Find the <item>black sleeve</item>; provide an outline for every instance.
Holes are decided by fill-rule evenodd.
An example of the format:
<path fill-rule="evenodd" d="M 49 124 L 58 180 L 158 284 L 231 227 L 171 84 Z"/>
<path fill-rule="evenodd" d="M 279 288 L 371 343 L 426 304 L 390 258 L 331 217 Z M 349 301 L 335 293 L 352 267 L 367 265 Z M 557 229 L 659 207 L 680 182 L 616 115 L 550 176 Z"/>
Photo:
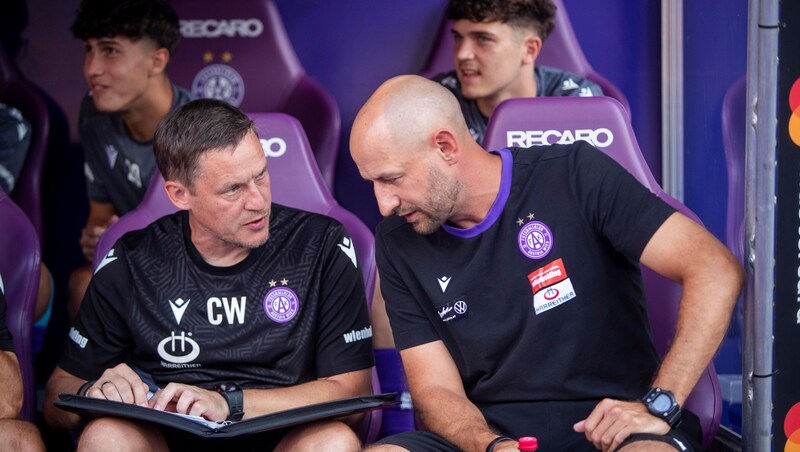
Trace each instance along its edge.
<path fill-rule="evenodd" d="M 324 250 L 320 306 L 317 337 L 317 377 L 324 377 L 367 368 L 375 365 L 372 350 L 372 335 L 362 275 L 356 259 L 354 243 L 341 224 L 331 223 L 336 225 L 327 229 Z"/>
<path fill-rule="evenodd" d="M 380 284 L 392 330 L 396 348 L 400 350 L 435 341 L 441 339 L 422 309 L 420 303 L 403 280 L 402 276 L 389 258 L 392 254 L 391 247 L 396 245 L 387 232 L 390 228 L 382 224 L 378 229 L 376 237 L 376 258 L 380 276 Z M 390 218 L 390 222 L 396 221 Z"/>
<path fill-rule="evenodd" d="M 588 220 L 600 234 L 608 240 L 614 248 L 631 259 L 638 261 L 644 248 L 657 230 L 675 210 L 644 186 L 624 168 L 610 157 L 583 141 L 576 141 L 576 151 L 571 153 L 574 177 L 573 186 L 579 201 Z"/>
<path fill-rule="evenodd" d="M 123 245 L 118 241 L 101 262 L 92 278 L 74 324 L 69 330 L 67 343 L 60 362 L 60 367 L 75 376 L 89 380 L 97 378 L 107 369 L 125 361 L 132 346 L 133 340 L 126 318 L 129 308 L 134 301 L 134 289 Z"/>

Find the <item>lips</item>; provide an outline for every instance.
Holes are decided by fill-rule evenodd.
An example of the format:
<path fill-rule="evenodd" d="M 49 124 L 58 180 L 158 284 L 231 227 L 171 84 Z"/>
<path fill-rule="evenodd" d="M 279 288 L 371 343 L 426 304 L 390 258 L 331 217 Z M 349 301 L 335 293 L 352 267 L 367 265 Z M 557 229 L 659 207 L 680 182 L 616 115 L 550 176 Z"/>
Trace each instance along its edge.
<path fill-rule="evenodd" d="M 250 229 L 260 229 L 264 227 L 266 223 L 266 216 L 264 216 L 252 221 L 245 223 L 244 226 Z"/>

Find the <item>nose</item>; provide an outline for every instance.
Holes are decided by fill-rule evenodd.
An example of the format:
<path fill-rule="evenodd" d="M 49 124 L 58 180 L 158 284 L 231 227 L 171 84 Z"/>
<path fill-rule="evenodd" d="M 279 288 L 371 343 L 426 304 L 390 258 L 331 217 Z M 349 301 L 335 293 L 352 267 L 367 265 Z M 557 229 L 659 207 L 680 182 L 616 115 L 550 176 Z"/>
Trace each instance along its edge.
<path fill-rule="evenodd" d="M 269 184 L 260 184 L 252 183 L 249 184 L 244 206 L 245 209 L 258 212 L 266 210 L 271 201 L 271 194 Z"/>
<path fill-rule="evenodd" d="M 463 38 L 455 42 L 455 56 L 456 62 L 467 60 L 474 58 L 474 54 L 472 46 L 469 42 L 469 39 Z"/>
<path fill-rule="evenodd" d="M 387 217 L 393 215 L 396 208 L 400 206 L 400 201 L 399 197 L 383 186 L 385 185 L 379 182 L 375 182 L 374 189 L 377 202 L 382 216 Z"/>
<path fill-rule="evenodd" d="M 87 79 L 97 75 L 101 74 L 103 70 L 102 64 L 94 51 L 90 50 L 85 53 L 84 72 Z"/>

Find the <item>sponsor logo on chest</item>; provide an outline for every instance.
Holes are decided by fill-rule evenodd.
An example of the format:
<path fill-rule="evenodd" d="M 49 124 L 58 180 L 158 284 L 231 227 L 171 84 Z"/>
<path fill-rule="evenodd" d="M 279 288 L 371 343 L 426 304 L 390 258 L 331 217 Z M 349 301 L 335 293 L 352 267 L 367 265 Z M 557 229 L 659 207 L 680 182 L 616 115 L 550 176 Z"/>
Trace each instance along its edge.
<path fill-rule="evenodd" d="M 562 260 L 560 258 L 536 270 L 528 275 L 528 279 L 530 283 L 533 294 L 533 305 L 535 314 L 537 315 L 554 308 L 572 299 L 576 296 L 572 283 L 567 273 Z"/>

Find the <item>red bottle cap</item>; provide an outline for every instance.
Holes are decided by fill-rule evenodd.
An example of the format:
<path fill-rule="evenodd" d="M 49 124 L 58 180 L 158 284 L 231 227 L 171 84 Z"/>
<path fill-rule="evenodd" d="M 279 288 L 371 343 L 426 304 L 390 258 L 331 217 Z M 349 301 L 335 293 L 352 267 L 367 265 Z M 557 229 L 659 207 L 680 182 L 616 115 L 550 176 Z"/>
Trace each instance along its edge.
<path fill-rule="evenodd" d="M 538 449 L 538 441 L 536 437 L 528 436 L 519 438 L 518 443 L 518 449 L 521 451 L 534 451 Z"/>

